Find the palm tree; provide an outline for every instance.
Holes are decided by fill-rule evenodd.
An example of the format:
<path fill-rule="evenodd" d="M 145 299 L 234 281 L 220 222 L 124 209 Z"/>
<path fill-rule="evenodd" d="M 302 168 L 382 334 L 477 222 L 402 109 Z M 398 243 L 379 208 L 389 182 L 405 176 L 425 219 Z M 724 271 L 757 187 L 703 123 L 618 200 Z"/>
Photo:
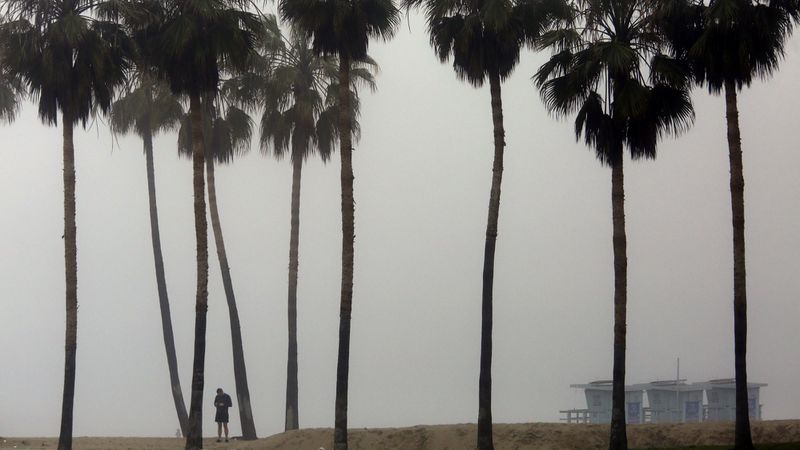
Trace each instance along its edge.
<path fill-rule="evenodd" d="M 611 167 L 614 268 L 614 326 L 612 412 L 609 449 L 627 449 L 624 384 L 625 380 L 627 284 L 627 247 L 625 226 L 623 161 L 626 146 L 633 159 L 655 158 L 658 140 L 665 134 L 678 134 L 693 124 L 694 112 L 690 101 L 687 69 L 681 63 L 664 55 L 662 37 L 655 30 L 653 10 L 654 4 L 648 0 L 590 0 L 575 9 L 575 17 L 564 26 L 545 35 L 541 45 L 554 47 L 554 55 L 538 71 L 534 78 L 548 111 L 558 116 L 576 113 L 575 128 L 576 137 L 582 137 L 587 145 L 593 147 L 600 162 Z"/>
<path fill-rule="evenodd" d="M 342 224 L 342 272 L 338 355 L 337 362 L 334 437 L 334 450 L 346 450 L 348 445 L 347 438 L 347 413 L 350 337 L 352 306 L 354 259 L 354 213 L 352 153 L 353 122 L 350 91 L 351 81 L 351 63 L 366 58 L 370 38 L 377 37 L 387 40 L 391 37 L 399 21 L 399 11 L 391 0 L 280 0 L 279 5 L 280 15 L 302 33 L 311 38 L 312 48 L 316 54 L 335 55 L 339 60 L 339 114 L 341 166 Z"/>
<path fill-rule="evenodd" d="M 136 84 L 112 104 L 109 120 L 111 130 L 116 134 L 126 134 L 132 131 L 142 139 L 146 162 L 151 236 L 162 327 L 172 394 L 182 434 L 187 434 L 188 417 L 179 378 L 168 294 L 160 237 L 156 196 L 153 154 L 153 137 L 159 133 L 173 129 L 183 115 L 183 108 L 180 102 L 165 84 L 155 79 L 150 73 L 140 68 L 135 80 Z"/>
<path fill-rule="evenodd" d="M 729 154 L 733 239 L 733 291 L 736 406 L 735 449 L 753 450 L 749 418 L 746 363 L 747 326 L 747 304 L 744 224 L 744 181 L 737 99 L 737 92 L 757 78 L 765 79 L 775 71 L 783 57 L 785 43 L 792 31 L 794 23 L 800 20 L 800 3 L 793 0 L 774 0 L 767 2 L 748 0 L 713 0 L 708 4 L 695 0 L 663 0 L 660 13 L 665 33 L 668 37 L 674 55 L 687 61 L 692 69 L 695 83 L 707 86 L 709 92 L 716 95 L 724 91 L 726 104 L 727 137 Z"/>
<path fill-rule="evenodd" d="M 290 155 L 293 171 L 292 175 L 288 296 L 288 344 L 285 431 L 299 429 L 297 321 L 297 295 L 299 259 L 300 191 L 303 162 L 316 154 L 326 163 L 329 159 L 339 133 L 337 121 L 338 64 L 334 57 L 316 55 L 307 36 L 293 31 L 289 39 L 281 35 L 274 17 L 267 18 L 267 27 L 270 36 L 256 65 L 263 68 L 261 73 L 247 75 L 256 77 L 255 83 L 239 82 L 232 89 L 239 101 L 252 107 L 264 107 L 261 122 L 261 148 L 279 159 Z M 356 85 L 363 85 L 375 90 L 373 71 L 377 71 L 377 64 L 368 57 L 365 61 L 354 63 L 351 69 L 353 118 L 358 114 Z M 354 121 L 354 135 L 358 138 L 358 124 Z"/>
<path fill-rule="evenodd" d="M 189 0 L 181 2 L 161 2 L 157 0 L 138 0 L 125 17 L 142 46 L 141 51 L 148 65 L 154 67 L 158 75 L 168 82 L 174 94 L 188 97 L 192 136 L 193 183 L 197 268 L 196 305 L 192 386 L 189 414 L 189 426 L 186 445 L 187 450 L 202 448 L 202 411 L 204 379 L 205 345 L 208 298 L 208 258 L 204 171 L 205 157 L 203 141 L 203 98 L 213 97 L 218 90 L 222 65 L 231 70 L 244 70 L 253 51 L 258 22 L 255 15 L 245 11 L 246 0 Z"/>
<path fill-rule="evenodd" d="M 325 163 L 331 157 L 336 118 L 335 113 L 325 102 L 325 92 L 332 79 L 336 77 L 336 67 L 334 58 L 317 56 L 312 50 L 306 37 L 295 33 L 291 40 L 275 50 L 273 68 L 263 79 L 261 99 L 264 107 L 261 123 L 261 147 L 280 159 L 290 153 L 293 171 L 292 177 L 289 262 L 288 283 L 288 329 L 287 376 L 285 410 L 285 431 L 299 429 L 299 405 L 297 323 L 297 293 L 299 262 L 299 229 L 300 187 L 303 161 L 317 153 Z"/>
<path fill-rule="evenodd" d="M 510 76 L 519 60 L 521 48 L 531 43 L 560 16 L 566 14 L 567 6 L 558 0 L 404 0 L 407 7 L 422 6 L 426 13 L 431 44 L 442 62 L 447 62 L 452 56 L 454 69 L 458 77 L 478 88 L 489 81 L 494 137 L 494 157 L 484 253 L 480 361 L 478 425 L 477 447 L 482 450 L 492 449 L 491 377 L 493 310 L 493 286 L 495 253 L 498 224 L 505 139 L 501 92 L 502 81 Z"/>
<path fill-rule="evenodd" d="M 0 38 L 5 68 L 12 78 L 22 82 L 37 101 L 39 116 L 47 125 L 57 125 L 60 112 L 63 131 L 64 233 L 65 257 L 66 301 L 65 364 L 61 425 L 58 448 L 71 450 L 77 338 L 77 258 L 75 208 L 75 175 L 73 131 L 77 124 L 85 125 L 95 107 L 106 113 L 110 105 L 114 89 L 122 83 L 134 49 L 120 26 L 93 16 L 93 12 L 101 2 L 54 0 L 10 0 L 5 3 L 8 22 L 3 24 Z"/>
<path fill-rule="evenodd" d="M 213 98 L 207 98 L 204 104 L 204 130 L 207 186 L 212 227 L 229 313 L 232 341 L 232 351 L 235 385 L 240 414 L 243 438 L 248 440 L 257 438 L 250 399 L 240 322 L 222 231 L 217 202 L 215 182 L 215 162 L 224 164 L 231 163 L 235 157 L 249 150 L 252 133 L 252 121 L 244 111 L 234 107 L 229 107 L 224 117 L 220 117 Z M 183 155 L 191 158 L 193 147 L 190 118 L 185 116 L 179 134 L 179 151 Z"/>

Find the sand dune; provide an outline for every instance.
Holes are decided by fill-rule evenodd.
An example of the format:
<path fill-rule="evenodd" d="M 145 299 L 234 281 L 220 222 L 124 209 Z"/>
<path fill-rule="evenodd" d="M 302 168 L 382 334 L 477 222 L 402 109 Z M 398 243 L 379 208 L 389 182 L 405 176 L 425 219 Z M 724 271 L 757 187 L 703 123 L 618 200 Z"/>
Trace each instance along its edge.
<path fill-rule="evenodd" d="M 350 450 L 465 450 L 475 448 L 476 424 L 420 426 L 404 428 L 356 429 L 350 431 Z M 544 423 L 525 424 L 496 424 L 494 429 L 496 450 L 580 450 L 603 449 L 607 446 L 608 427 L 600 425 L 575 425 Z M 629 447 L 634 448 L 658 448 L 694 445 L 724 445 L 733 443 L 733 423 L 706 423 L 702 424 L 652 424 L 629 426 Z M 332 448 L 332 429 L 306 429 L 276 435 L 249 442 L 232 440 L 228 443 L 216 443 L 214 438 L 206 440 L 205 448 L 220 450 L 315 450 Z M 178 450 L 184 447 L 183 439 L 171 438 L 79 437 L 74 442 L 75 450 Z M 752 428 L 755 442 L 761 443 L 800 442 L 800 420 L 755 422 Z M 56 438 L 0 438 L 0 448 L 33 449 L 56 449 Z"/>

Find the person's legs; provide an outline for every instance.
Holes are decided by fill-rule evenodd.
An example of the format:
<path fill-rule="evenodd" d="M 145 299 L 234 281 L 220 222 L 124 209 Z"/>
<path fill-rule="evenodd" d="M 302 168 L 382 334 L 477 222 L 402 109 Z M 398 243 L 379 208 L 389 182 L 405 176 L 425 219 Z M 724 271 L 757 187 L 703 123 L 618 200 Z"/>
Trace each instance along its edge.
<path fill-rule="evenodd" d="M 227 443 L 228 439 L 229 433 L 228 427 L 228 423 L 226 422 L 225 422 L 223 424 L 225 436 L 225 440 Z"/>
<path fill-rule="evenodd" d="M 217 442 L 220 442 L 221 440 L 222 431 L 223 423 L 221 422 L 217 422 L 218 426 L 218 437 Z M 227 433 L 227 423 L 225 426 L 226 430 L 226 435 Z"/>

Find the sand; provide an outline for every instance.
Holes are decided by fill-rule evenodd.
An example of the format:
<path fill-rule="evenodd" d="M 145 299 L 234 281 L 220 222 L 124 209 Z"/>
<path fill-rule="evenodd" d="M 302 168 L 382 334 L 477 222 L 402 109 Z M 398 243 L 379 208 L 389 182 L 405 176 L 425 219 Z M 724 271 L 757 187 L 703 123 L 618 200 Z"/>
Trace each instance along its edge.
<path fill-rule="evenodd" d="M 494 441 L 496 450 L 586 450 L 607 448 L 608 427 L 601 425 L 576 425 L 545 423 L 525 424 L 494 424 Z M 475 448 L 476 424 L 420 426 L 403 428 L 363 429 L 350 430 L 350 450 L 463 450 Z M 638 449 L 698 445 L 729 445 L 733 443 L 733 423 L 725 423 L 637 425 L 628 427 L 629 447 Z M 204 445 L 206 449 L 219 450 L 257 449 L 262 450 L 307 450 L 332 449 L 332 429 L 305 429 L 280 434 L 253 441 L 232 440 L 228 443 L 216 443 L 214 439 L 207 439 Z M 76 437 L 73 445 L 75 450 L 183 450 L 184 440 L 176 438 Z M 752 429 L 756 443 L 769 443 L 800 442 L 800 420 L 753 422 Z M 57 438 L 9 438 L 0 438 L 0 448 L 33 449 L 56 449 Z"/>

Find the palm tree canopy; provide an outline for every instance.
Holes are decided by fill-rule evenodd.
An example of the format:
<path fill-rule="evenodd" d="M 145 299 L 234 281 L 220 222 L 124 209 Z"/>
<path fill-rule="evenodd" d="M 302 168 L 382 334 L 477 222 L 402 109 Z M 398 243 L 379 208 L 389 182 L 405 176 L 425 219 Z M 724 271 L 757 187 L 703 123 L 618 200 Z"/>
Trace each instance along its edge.
<path fill-rule="evenodd" d="M 236 0 L 189 0 L 178 2 L 162 2 L 158 0 L 140 0 L 125 10 L 124 16 L 142 50 L 147 65 L 155 68 L 158 74 L 169 83 L 175 94 L 200 96 L 217 91 L 221 72 L 245 70 L 254 46 L 259 25 L 257 16 L 245 10 L 246 1 Z"/>
<path fill-rule="evenodd" d="M 166 84 L 144 73 L 140 73 L 136 78 L 136 85 L 131 87 L 120 97 L 112 105 L 109 117 L 111 132 L 125 134 L 132 131 L 142 138 L 147 134 L 153 135 L 173 129 L 180 121 L 184 114 L 183 108 L 179 100 L 174 95 Z"/>
<path fill-rule="evenodd" d="M 546 107 L 553 115 L 562 116 L 577 113 L 575 124 L 576 137 L 583 137 L 586 144 L 594 148 L 599 159 L 606 164 L 621 162 L 625 145 L 634 159 L 644 157 L 654 159 L 658 140 L 665 134 L 677 134 L 685 130 L 693 123 L 694 113 L 689 94 L 689 70 L 684 62 L 666 56 L 661 51 L 665 44 L 655 27 L 652 2 L 645 0 L 589 0 L 582 3 L 583 9 L 574 8 L 575 15 L 568 25 L 544 34 L 540 45 L 554 48 L 554 54 L 538 71 L 534 77 Z"/>
<path fill-rule="evenodd" d="M 15 88 L 13 81 L 4 76 L 4 74 L 0 73 L 0 121 L 7 122 L 12 122 L 16 116 L 19 108 L 19 90 Z"/>
<path fill-rule="evenodd" d="M 5 67 L 3 54 L 0 51 L 0 121 L 5 122 L 12 122 L 15 118 L 20 106 L 20 99 L 24 98 L 25 92 L 18 80 L 9 74 Z"/>
<path fill-rule="evenodd" d="M 92 16 L 93 11 L 102 3 L 76 0 L 8 0 L 5 6 L 9 21 L 3 24 L 0 33 L 0 51 L 4 56 L 4 69 L 13 77 L 19 80 L 38 101 L 38 112 L 43 121 L 56 125 L 59 111 L 66 113 L 74 123 L 81 122 L 85 125 L 94 108 L 99 107 L 104 113 L 109 108 L 115 88 L 122 83 L 135 51 L 132 42 L 119 24 Z"/>
<path fill-rule="evenodd" d="M 281 158 L 290 150 L 292 159 L 306 158 L 318 149 L 322 159 L 326 160 L 330 157 L 337 117 L 329 113 L 325 97 L 328 87 L 338 75 L 338 67 L 335 59 L 329 56 L 317 56 L 310 46 L 310 40 L 302 33 L 293 33 L 291 37 L 275 55 L 273 68 L 265 78 L 261 87 L 264 112 L 261 119 L 261 145 L 263 150 L 272 152 L 276 157 Z"/>
<path fill-rule="evenodd" d="M 329 159 L 339 134 L 338 61 L 334 56 L 317 56 L 309 38 L 301 32 L 293 32 L 269 57 L 272 61 L 271 71 L 262 78 L 258 97 L 264 110 L 261 121 L 261 148 L 280 158 L 290 151 L 292 160 L 305 159 L 317 152 L 324 162 Z M 358 86 L 365 86 L 372 90 L 376 87 L 373 74 L 378 70 L 376 63 L 368 56 L 360 61 L 351 61 L 351 112 L 353 117 L 358 116 L 359 106 L 357 90 Z M 357 140 L 359 133 L 358 123 L 353 121 L 354 135 Z"/>
<path fill-rule="evenodd" d="M 15 118 L 20 106 L 20 101 L 26 94 L 19 80 L 12 76 L 6 68 L 3 46 L 0 44 L 0 122 L 12 122 Z M 0 28 L 4 23 L 4 19 L 0 16 Z"/>
<path fill-rule="evenodd" d="M 426 12 L 431 43 L 441 61 L 446 63 L 452 56 L 454 69 L 459 77 L 477 86 L 482 85 L 488 73 L 496 73 L 503 79 L 510 75 L 519 60 L 521 48 L 532 43 L 556 21 L 568 17 L 569 9 L 564 1 L 560 0 L 403 0 L 406 7 L 422 7 Z"/>
<path fill-rule="evenodd" d="M 208 99 L 205 103 L 206 107 L 203 116 L 205 150 L 207 158 L 213 158 L 214 162 L 225 164 L 232 162 L 237 157 L 249 151 L 252 134 L 253 123 L 248 114 L 240 108 L 230 105 L 225 108 L 225 115 L 219 115 L 213 99 Z M 181 120 L 178 136 L 178 147 L 180 155 L 188 158 L 192 158 L 192 137 L 190 116 L 186 113 Z"/>
<path fill-rule="evenodd" d="M 706 84 L 711 92 L 718 93 L 727 81 L 733 81 L 740 90 L 743 85 L 750 85 L 754 78 L 766 78 L 777 68 L 784 55 L 784 45 L 793 28 L 794 23 L 800 20 L 800 3 L 796 0 L 713 0 L 707 5 L 701 0 L 662 0 L 658 16 L 675 56 L 686 58 L 691 64 L 695 81 L 699 84 Z"/>
<path fill-rule="evenodd" d="M 279 11 L 282 18 L 311 38 L 312 47 L 317 54 L 334 55 L 353 60 L 366 58 L 370 38 L 376 37 L 386 40 L 392 37 L 400 19 L 400 15 L 392 0 L 279 0 Z"/>

